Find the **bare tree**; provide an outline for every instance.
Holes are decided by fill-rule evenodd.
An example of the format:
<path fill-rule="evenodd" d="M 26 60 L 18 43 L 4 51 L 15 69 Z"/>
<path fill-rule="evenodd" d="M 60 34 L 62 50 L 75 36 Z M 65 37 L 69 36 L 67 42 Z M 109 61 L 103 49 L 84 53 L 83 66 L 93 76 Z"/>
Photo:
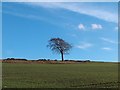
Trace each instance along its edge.
<path fill-rule="evenodd" d="M 58 38 L 52 38 L 49 40 L 49 44 L 46 46 L 48 47 L 53 51 L 61 54 L 62 60 L 63 62 L 64 60 L 64 54 L 69 54 L 69 50 L 73 47 L 68 43 L 63 40 L 64 39 Z"/>

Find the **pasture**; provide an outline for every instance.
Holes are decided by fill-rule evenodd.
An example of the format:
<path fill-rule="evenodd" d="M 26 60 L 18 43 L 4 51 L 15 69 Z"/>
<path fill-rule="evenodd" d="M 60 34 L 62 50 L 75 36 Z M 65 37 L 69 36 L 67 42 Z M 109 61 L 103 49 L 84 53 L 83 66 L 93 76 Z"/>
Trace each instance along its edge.
<path fill-rule="evenodd" d="M 118 86 L 118 64 L 116 63 L 97 63 L 89 62 L 89 63 L 71 64 L 41 64 L 33 63 L 29 64 L 21 63 L 3 63 L 2 65 L 3 73 L 2 71 L 3 79 L 3 88 L 117 88 Z"/>

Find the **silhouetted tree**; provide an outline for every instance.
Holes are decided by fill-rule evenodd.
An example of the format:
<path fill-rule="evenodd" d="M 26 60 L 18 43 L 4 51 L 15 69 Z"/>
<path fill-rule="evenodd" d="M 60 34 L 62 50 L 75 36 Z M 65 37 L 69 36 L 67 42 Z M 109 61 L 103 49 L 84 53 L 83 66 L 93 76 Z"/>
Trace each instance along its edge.
<path fill-rule="evenodd" d="M 53 51 L 61 54 L 62 60 L 63 62 L 64 60 L 64 54 L 68 54 L 70 49 L 73 47 L 68 43 L 62 39 L 60 38 L 51 38 L 48 42 L 50 43 L 46 46 L 48 47 Z"/>

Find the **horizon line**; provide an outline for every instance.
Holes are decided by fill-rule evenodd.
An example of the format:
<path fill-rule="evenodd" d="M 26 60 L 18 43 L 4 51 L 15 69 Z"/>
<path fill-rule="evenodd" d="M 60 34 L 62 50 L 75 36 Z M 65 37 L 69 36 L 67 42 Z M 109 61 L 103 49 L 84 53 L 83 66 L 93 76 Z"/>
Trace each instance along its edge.
<path fill-rule="evenodd" d="M 87 59 L 64 59 L 67 60 L 71 60 L 78 61 L 76 60 L 80 61 L 85 60 L 89 60 L 95 62 L 120 62 L 119 60 L 115 61 L 108 61 L 104 60 L 106 61 L 101 60 L 97 60 Z M 33 60 L 45 59 L 46 60 L 56 60 L 60 61 L 62 59 L 50 59 L 46 58 L 48 59 L 43 58 L 33 59 L 20 58 L 13 58 L 16 59 L 20 59 Z M 0 60 L 4 60 L 9 58 L 5 58 L 1 59 L 0 57 Z M 10 57 L 9 59 L 11 59 Z"/>

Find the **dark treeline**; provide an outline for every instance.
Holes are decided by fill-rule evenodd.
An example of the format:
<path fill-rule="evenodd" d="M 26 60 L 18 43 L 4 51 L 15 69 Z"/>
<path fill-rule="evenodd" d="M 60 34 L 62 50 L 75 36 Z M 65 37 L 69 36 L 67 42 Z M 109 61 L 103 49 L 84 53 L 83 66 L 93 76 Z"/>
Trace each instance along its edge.
<path fill-rule="evenodd" d="M 32 60 L 23 59 L 15 58 L 6 58 L 8 59 L 3 59 L 3 61 L 10 60 L 14 60 L 27 61 L 61 61 L 56 59 L 54 60 L 48 59 L 44 59 Z M 67 62 L 67 61 L 76 62 L 90 62 L 90 60 L 63 60 Z"/>

